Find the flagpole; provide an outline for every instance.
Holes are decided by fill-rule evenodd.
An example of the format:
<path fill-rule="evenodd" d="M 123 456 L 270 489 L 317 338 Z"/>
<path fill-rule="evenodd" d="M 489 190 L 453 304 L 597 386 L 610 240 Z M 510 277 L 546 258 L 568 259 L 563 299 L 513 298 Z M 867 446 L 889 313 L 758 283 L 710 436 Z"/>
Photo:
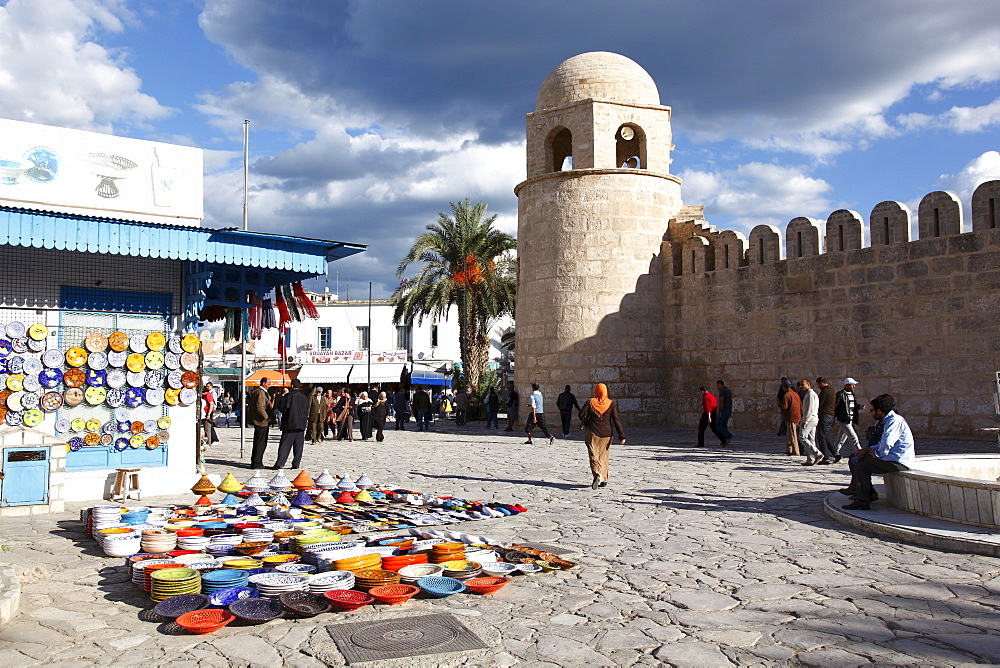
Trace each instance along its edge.
<path fill-rule="evenodd" d="M 367 365 L 367 372 L 368 376 L 367 381 L 367 389 L 371 390 L 371 328 L 372 322 L 371 318 L 372 300 L 372 281 L 369 284 L 368 311 L 368 338 Z"/>
<path fill-rule="evenodd" d="M 241 321 L 240 336 L 242 340 L 241 351 L 241 361 L 240 376 L 241 380 L 240 395 L 241 399 L 240 420 L 240 458 L 244 458 L 244 453 L 246 438 L 246 431 L 247 357 L 247 343 L 245 334 L 244 321 Z M 248 162 L 249 120 L 244 120 L 243 182 L 243 212 L 242 223 L 243 231 L 248 231 Z M 247 319 L 249 311 L 245 308 L 241 308 L 242 317 Z"/>

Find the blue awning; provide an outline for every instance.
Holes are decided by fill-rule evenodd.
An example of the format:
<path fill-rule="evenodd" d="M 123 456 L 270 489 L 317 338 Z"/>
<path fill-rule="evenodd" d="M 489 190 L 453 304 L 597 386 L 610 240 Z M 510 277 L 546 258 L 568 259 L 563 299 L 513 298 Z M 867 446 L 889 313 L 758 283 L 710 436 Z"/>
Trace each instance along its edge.
<path fill-rule="evenodd" d="M 228 229 L 214 229 L 168 225 L 4 207 L 0 207 L 0 245 L 4 245 L 180 260 L 281 270 L 313 275 L 326 274 L 328 262 L 365 251 L 365 245 Z"/>

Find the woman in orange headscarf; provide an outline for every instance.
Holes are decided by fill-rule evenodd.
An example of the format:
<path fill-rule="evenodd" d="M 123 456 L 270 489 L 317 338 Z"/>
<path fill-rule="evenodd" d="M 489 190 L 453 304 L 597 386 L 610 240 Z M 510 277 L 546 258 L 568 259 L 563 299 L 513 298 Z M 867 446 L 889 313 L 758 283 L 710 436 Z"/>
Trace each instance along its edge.
<path fill-rule="evenodd" d="M 585 437 L 591 469 L 593 473 L 592 489 L 607 486 L 612 428 L 617 432 L 620 444 L 625 444 L 626 438 L 619 416 L 616 403 L 608 398 L 608 391 L 605 384 L 600 383 L 595 386 L 593 398 L 589 399 L 580 411 L 579 416 L 585 428 Z"/>

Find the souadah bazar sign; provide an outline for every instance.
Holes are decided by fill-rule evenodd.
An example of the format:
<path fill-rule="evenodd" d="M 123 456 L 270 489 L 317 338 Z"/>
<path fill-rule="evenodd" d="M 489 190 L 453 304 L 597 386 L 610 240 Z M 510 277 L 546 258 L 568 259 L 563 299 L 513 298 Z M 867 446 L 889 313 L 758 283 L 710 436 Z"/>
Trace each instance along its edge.
<path fill-rule="evenodd" d="M 378 352 L 361 350 L 357 351 L 349 350 L 313 350 L 311 354 L 311 362 L 321 364 L 354 364 L 367 362 L 370 354 L 372 363 L 402 363 L 407 361 L 407 350 Z"/>

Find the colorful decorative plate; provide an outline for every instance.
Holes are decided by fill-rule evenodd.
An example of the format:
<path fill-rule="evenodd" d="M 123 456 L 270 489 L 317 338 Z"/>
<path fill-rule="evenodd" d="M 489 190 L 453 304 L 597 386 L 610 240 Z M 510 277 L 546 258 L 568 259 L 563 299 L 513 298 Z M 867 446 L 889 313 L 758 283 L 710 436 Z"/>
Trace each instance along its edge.
<path fill-rule="evenodd" d="M 40 424 L 44 417 L 42 411 L 35 409 L 31 409 L 24 412 L 22 419 L 24 425 L 30 427 L 34 427 Z"/>
<path fill-rule="evenodd" d="M 84 440 L 79 437 L 73 437 L 68 442 L 69 449 L 74 452 L 81 450 L 85 445 Z"/>
<path fill-rule="evenodd" d="M 5 357 L 11 353 L 13 348 L 11 340 L 6 339 L 0 339 L 0 357 Z"/>
<path fill-rule="evenodd" d="M 155 420 L 149 419 L 151 420 L 146 420 L 143 424 L 144 429 L 143 430 L 147 432 L 157 432 L 157 425 Z"/>
<path fill-rule="evenodd" d="M 145 401 L 145 393 L 144 388 L 136 387 L 126 389 L 125 400 L 126 405 L 132 408 L 136 408 L 142 405 Z"/>
<path fill-rule="evenodd" d="M 130 337 L 129 344 L 130 349 L 135 353 L 146 353 L 148 350 L 146 343 L 146 337 L 141 334 L 135 334 Z"/>
<path fill-rule="evenodd" d="M 165 391 L 165 402 L 169 405 L 175 406 L 179 404 L 179 395 L 181 390 L 172 388 Z"/>
<path fill-rule="evenodd" d="M 125 366 L 129 353 L 126 351 L 120 351 L 118 352 L 112 351 L 107 353 L 108 363 L 110 367 L 121 368 Z"/>
<path fill-rule="evenodd" d="M 135 372 L 129 371 L 126 375 L 129 387 L 141 387 L 145 385 L 145 381 L 146 375 L 145 371 Z"/>
<path fill-rule="evenodd" d="M 75 388 L 83 386 L 86 382 L 86 374 L 82 369 L 75 368 L 66 370 L 63 374 L 62 380 L 63 384 L 70 388 Z"/>
<path fill-rule="evenodd" d="M 167 347 L 169 351 L 178 355 L 184 352 L 183 348 L 181 344 L 181 337 L 175 334 L 168 337 Z"/>
<path fill-rule="evenodd" d="M 63 406 L 63 397 L 61 393 L 57 392 L 48 392 L 41 397 L 40 404 L 40 408 L 48 414 L 56 411 Z"/>
<path fill-rule="evenodd" d="M 167 374 L 164 370 L 147 370 L 145 377 L 145 385 L 149 388 L 159 388 L 163 386 L 165 382 Z"/>
<path fill-rule="evenodd" d="M 95 446 L 100 444 L 101 439 L 101 435 L 96 433 L 88 433 L 83 437 L 85 445 L 90 446 Z"/>
<path fill-rule="evenodd" d="M 21 401 L 22 407 L 27 410 L 32 409 L 37 409 L 40 404 L 40 395 L 33 392 L 24 392 Z"/>
<path fill-rule="evenodd" d="M 190 388 L 186 388 L 181 390 L 178 397 L 179 403 L 183 406 L 188 406 L 194 404 L 197 398 L 197 394 L 195 390 Z"/>
<path fill-rule="evenodd" d="M 71 423 L 72 431 L 78 432 L 86 430 L 86 420 L 82 418 L 74 418 Z"/>
<path fill-rule="evenodd" d="M 89 355 L 88 361 L 88 365 L 91 369 L 98 370 L 105 370 L 109 365 L 108 356 L 103 352 L 94 352 Z"/>
<path fill-rule="evenodd" d="M 86 382 L 89 386 L 96 387 L 100 387 L 106 385 L 107 371 L 91 369 L 86 371 Z"/>
<path fill-rule="evenodd" d="M 146 364 L 144 355 L 136 352 L 129 355 L 127 359 L 126 366 L 130 371 L 135 372 L 144 371 Z"/>
<path fill-rule="evenodd" d="M 164 366 L 168 369 L 175 370 L 180 368 L 180 355 L 170 352 L 166 352 L 164 355 Z"/>
<path fill-rule="evenodd" d="M 146 439 L 145 443 L 145 447 L 150 450 L 153 450 L 159 447 L 161 444 L 159 440 L 156 436 L 151 436 Z"/>
<path fill-rule="evenodd" d="M 28 341 L 27 337 L 20 337 L 11 339 L 11 344 L 13 352 L 18 353 L 24 353 L 28 351 Z"/>
<path fill-rule="evenodd" d="M 114 440 L 113 436 L 105 433 L 101 435 L 100 440 L 100 444 L 105 446 L 109 446 L 113 444 Z"/>
<path fill-rule="evenodd" d="M 112 369 L 107 372 L 106 383 L 111 388 L 119 389 L 125 386 L 127 378 L 126 373 L 120 369 Z"/>
<path fill-rule="evenodd" d="M 127 409 L 123 408 L 119 408 L 114 411 L 114 416 L 115 420 L 120 421 L 129 420 L 129 413 Z"/>
<path fill-rule="evenodd" d="M 23 372 L 23 368 L 24 360 L 22 357 L 9 357 L 8 360 L 8 373 L 19 374 Z"/>
<path fill-rule="evenodd" d="M 181 355 L 181 360 L 180 364 L 182 369 L 193 371 L 197 370 L 198 366 L 198 355 L 194 353 L 185 353 Z"/>
<path fill-rule="evenodd" d="M 159 439 L 161 443 L 167 443 L 169 439 L 169 432 L 166 430 L 162 430 L 156 433 L 157 439 Z"/>
<path fill-rule="evenodd" d="M 123 420 L 118 422 L 118 431 L 122 433 L 131 433 L 131 422 L 127 420 Z"/>
<path fill-rule="evenodd" d="M 160 388 L 151 388 L 146 390 L 145 397 L 146 403 L 152 406 L 159 406 L 164 402 L 165 394 L 164 390 Z"/>
<path fill-rule="evenodd" d="M 114 421 L 109 420 L 102 425 L 101 430 L 102 434 L 112 434 L 116 433 L 116 425 Z"/>
<path fill-rule="evenodd" d="M 27 341 L 27 347 L 30 352 L 34 352 L 39 353 L 46 349 L 45 348 L 47 341 L 43 339 L 44 340 L 37 340 L 29 338 Z"/>
<path fill-rule="evenodd" d="M 183 374 L 179 369 L 171 372 L 167 375 L 166 381 L 170 388 L 178 390 L 183 388 L 182 378 Z"/>
<path fill-rule="evenodd" d="M 107 336 L 99 332 L 92 332 L 85 337 L 84 345 L 89 352 L 93 353 L 100 352 L 104 352 L 108 349 L 109 341 Z"/>
<path fill-rule="evenodd" d="M 168 429 L 171 425 L 171 419 L 167 416 L 163 416 L 158 418 L 156 422 L 158 427 L 164 430 Z"/>
<path fill-rule="evenodd" d="M 23 382 L 23 387 L 26 391 L 31 392 L 39 392 L 42 388 L 38 377 L 34 375 L 25 375 Z"/>
<path fill-rule="evenodd" d="M 19 338 L 25 336 L 26 332 L 26 328 L 24 324 L 18 321 L 14 321 L 6 324 L 6 335 L 11 338 Z"/>
<path fill-rule="evenodd" d="M 58 433 L 65 433 L 71 430 L 71 424 L 69 420 L 65 418 L 59 418 L 55 423 L 55 431 Z"/>
<path fill-rule="evenodd" d="M 143 432 L 145 428 L 144 422 L 136 420 L 131 423 L 130 429 L 131 433 L 135 434 L 139 434 Z"/>
<path fill-rule="evenodd" d="M 119 452 L 123 451 L 129 448 L 129 440 L 124 438 L 120 438 L 115 441 L 114 445 L 114 449 Z"/>
<path fill-rule="evenodd" d="M 106 389 L 103 387 L 92 387 L 87 387 L 84 393 L 85 398 L 88 403 L 95 406 L 104 403 L 106 396 Z"/>
<path fill-rule="evenodd" d="M 164 365 L 164 356 L 161 352 L 155 351 L 151 351 L 145 354 L 145 360 L 147 368 L 152 369 L 161 369 Z"/>
<path fill-rule="evenodd" d="M 23 410 L 22 401 L 24 395 L 24 391 L 14 391 L 7 397 L 6 408 L 12 411 L 18 412 Z"/>
<path fill-rule="evenodd" d="M 6 406 L 6 402 L 8 397 L 13 393 L 8 390 L 2 390 L 0 393 L 0 406 Z"/>
<path fill-rule="evenodd" d="M 101 421 L 95 418 L 87 419 L 85 426 L 87 431 L 96 432 L 100 430 L 101 426 Z"/>
<path fill-rule="evenodd" d="M 69 407 L 77 406 L 83 402 L 84 398 L 84 391 L 78 387 L 72 387 L 63 392 L 64 404 Z"/>
<path fill-rule="evenodd" d="M 14 373 L 9 375 L 8 375 L 6 383 L 7 389 L 17 392 L 23 389 L 23 382 L 24 376 L 19 373 Z"/>
<path fill-rule="evenodd" d="M 8 358 L 0 357 L 0 373 L 6 374 L 8 371 Z M 61 361 L 61 355 L 60 358 Z"/>
<path fill-rule="evenodd" d="M 199 383 L 199 377 L 197 373 L 193 371 L 187 371 L 182 374 L 181 381 L 183 388 L 196 388 Z"/>
<path fill-rule="evenodd" d="M 42 362 L 36 358 L 29 358 L 24 360 L 22 368 L 24 374 L 37 375 L 42 371 L 43 367 Z"/>
<path fill-rule="evenodd" d="M 166 345 L 166 338 L 164 334 L 160 332 L 152 332 L 146 336 L 146 344 L 149 349 L 153 351 L 162 351 Z"/>
<path fill-rule="evenodd" d="M 63 381 L 63 373 L 58 368 L 46 368 L 41 371 L 39 375 L 39 381 L 43 388 L 55 388 Z"/>
<path fill-rule="evenodd" d="M 53 348 L 47 350 L 43 353 L 41 358 L 44 365 L 51 368 L 57 368 L 61 366 L 64 359 L 64 355 L 61 350 Z"/>
<path fill-rule="evenodd" d="M 198 336 L 192 333 L 192 334 L 185 334 L 181 340 L 181 346 L 184 352 L 195 353 L 200 349 L 200 340 Z"/>
<path fill-rule="evenodd" d="M 135 449 L 140 447 L 144 445 L 145 440 L 143 436 L 139 434 L 135 434 L 129 438 L 129 444 L 131 448 Z"/>
<path fill-rule="evenodd" d="M 87 351 L 81 347 L 72 347 L 66 351 L 65 358 L 68 365 L 72 367 L 78 367 L 82 366 L 86 363 L 88 356 Z"/>
<path fill-rule="evenodd" d="M 48 334 L 48 329 L 43 323 L 35 323 L 28 328 L 27 333 L 30 338 L 36 340 L 43 340 Z"/>
<path fill-rule="evenodd" d="M 125 399 L 125 391 L 121 389 L 112 388 L 107 390 L 106 403 L 109 407 L 116 408 L 123 406 Z"/>
<path fill-rule="evenodd" d="M 20 426 L 22 422 L 22 413 L 18 411 L 8 410 L 5 416 L 5 419 L 8 425 L 13 426 Z"/>
<path fill-rule="evenodd" d="M 128 336 L 121 332 L 115 332 L 108 337 L 108 345 L 112 351 L 118 352 L 125 351 L 129 346 L 130 341 Z"/>

